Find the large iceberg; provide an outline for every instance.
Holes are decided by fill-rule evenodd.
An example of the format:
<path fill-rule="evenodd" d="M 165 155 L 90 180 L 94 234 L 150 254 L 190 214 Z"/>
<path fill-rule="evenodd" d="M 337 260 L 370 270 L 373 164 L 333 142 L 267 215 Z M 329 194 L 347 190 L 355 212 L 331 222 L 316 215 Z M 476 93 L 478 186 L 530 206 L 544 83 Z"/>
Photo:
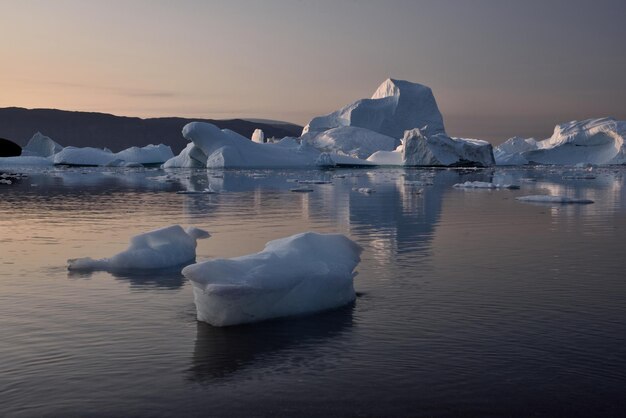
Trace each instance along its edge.
<path fill-rule="evenodd" d="M 198 320 L 217 326 L 225 326 L 260 321 L 273 318 L 311 313 L 338 307 L 352 302 L 355 298 L 353 279 L 356 274 L 354 270 L 360 261 L 361 247 L 341 234 L 321 234 L 308 232 L 268 242 L 262 252 L 229 259 L 215 259 L 185 267 L 182 272 L 192 283 Z"/>
<path fill-rule="evenodd" d="M 49 137 L 37 131 L 31 138 L 27 144 L 23 149 L 22 156 L 28 156 L 49 157 L 61 151 L 63 147 Z"/>
<path fill-rule="evenodd" d="M 92 271 L 96 270 L 117 271 L 126 271 L 159 269 L 184 265 L 195 261 L 196 253 L 197 239 L 206 238 L 211 234 L 199 228 L 191 227 L 184 229 L 177 224 L 138 235 L 133 237 L 128 248 L 124 251 L 109 258 L 95 259 L 88 257 L 68 260 L 68 269 L 75 271 Z"/>
<path fill-rule="evenodd" d="M 320 132 L 339 127 L 349 126 L 365 128 L 393 138 L 401 138 L 406 130 L 421 128 L 427 136 L 445 133 L 442 115 L 439 110 L 431 89 L 423 85 L 402 80 L 387 79 L 378 88 L 370 99 L 361 99 L 327 115 L 313 118 L 304 128 L 303 133 L 312 132 Z"/>
<path fill-rule="evenodd" d="M 580 121 L 573 121 L 557 125 L 551 137 L 543 141 L 521 140 L 514 138 L 497 147 L 496 151 L 498 164 L 547 164 L 564 165 L 587 164 L 607 165 L 614 164 L 626 164 L 626 151 L 623 140 L 626 136 L 626 121 L 618 121 L 612 118 L 600 118 Z"/>
<path fill-rule="evenodd" d="M 201 122 L 192 122 L 184 126 L 182 133 L 185 138 L 191 142 L 179 155 L 170 159 L 163 164 L 163 168 L 204 166 L 210 168 L 292 168 L 315 167 L 321 165 L 373 165 L 366 161 L 343 155 L 336 155 L 328 156 L 311 146 L 305 140 L 299 143 L 294 140 L 286 139 L 277 143 L 256 143 L 228 129 L 221 130 L 213 124 Z"/>
<path fill-rule="evenodd" d="M 21 166 L 52 166 L 53 162 L 49 158 L 34 156 L 18 156 L 16 157 L 0 157 L 0 167 L 4 167 L 8 166 L 12 167 Z"/>

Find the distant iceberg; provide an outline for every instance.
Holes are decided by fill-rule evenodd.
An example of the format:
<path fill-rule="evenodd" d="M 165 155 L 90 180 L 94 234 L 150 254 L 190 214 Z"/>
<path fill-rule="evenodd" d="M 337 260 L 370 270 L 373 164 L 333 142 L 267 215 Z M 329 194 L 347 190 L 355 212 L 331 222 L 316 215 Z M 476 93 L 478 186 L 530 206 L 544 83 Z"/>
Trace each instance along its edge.
<path fill-rule="evenodd" d="M 27 144 L 23 149 L 22 156 L 28 156 L 49 157 L 59 152 L 63 149 L 63 146 L 54 141 L 50 137 L 46 136 L 39 132 L 37 132 L 31 138 Z"/>
<path fill-rule="evenodd" d="M 229 259 L 215 259 L 185 267 L 182 272 L 192 283 L 198 320 L 217 326 L 226 326 L 260 321 L 273 318 L 312 313 L 345 305 L 356 299 L 352 280 L 356 274 L 354 270 L 360 261 L 361 247 L 342 234 L 320 234 L 308 232 L 268 242 L 262 252 Z"/>
<path fill-rule="evenodd" d="M 92 271 L 96 270 L 117 271 L 148 270 L 179 266 L 195 261 L 197 240 L 209 237 L 209 233 L 199 228 L 191 227 L 184 229 L 177 224 L 138 235 L 132 238 L 128 249 L 109 258 L 95 259 L 88 257 L 68 260 L 68 270 L 77 271 Z"/>
<path fill-rule="evenodd" d="M 557 125 L 551 137 L 542 141 L 535 141 L 531 139 L 512 138 L 497 147 L 494 153 L 498 164 L 511 164 L 515 165 L 530 164 L 570 165 L 585 164 L 605 165 L 616 164 L 626 164 L 626 150 L 624 142 L 626 135 L 626 121 L 618 121 L 612 118 L 579 120 Z"/>
<path fill-rule="evenodd" d="M 116 153 L 106 150 L 89 147 L 66 147 L 51 157 L 56 165 L 103 166 L 111 166 L 115 160 L 121 160 L 127 163 L 152 164 L 161 164 L 174 156 L 170 147 L 162 144 L 158 145 L 148 145 L 142 148 L 136 147 L 132 147 Z M 114 164 L 118 166 L 122 164 Z"/>

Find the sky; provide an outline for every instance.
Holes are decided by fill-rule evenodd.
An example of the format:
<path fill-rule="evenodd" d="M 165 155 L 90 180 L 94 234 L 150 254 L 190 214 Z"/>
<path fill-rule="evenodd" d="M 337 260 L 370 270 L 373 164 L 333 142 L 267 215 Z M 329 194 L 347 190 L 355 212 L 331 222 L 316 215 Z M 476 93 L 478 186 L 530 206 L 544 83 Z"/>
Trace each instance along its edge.
<path fill-rule="evenodd" d="M 450 135 L 490 140 L 494 145 L 516 135 L 541 139 L 549 137 L 556 123 L 609 115 L 626 121 L 626 0 L 565 1 L 557 0 L 498 1 L 494 0 L 378 1 L 334 0 L 182 1 L 0 0 L 0 107 L 52 108 L 101 112 L 140 117 L 175 116 L 206 118 L 262 118 L 284 120 L 304 125 L 314 116 L 326 114 L 357 99 L 370 97 L 380 83 L 390 77 L 421 83 L 432 88 Z"/>

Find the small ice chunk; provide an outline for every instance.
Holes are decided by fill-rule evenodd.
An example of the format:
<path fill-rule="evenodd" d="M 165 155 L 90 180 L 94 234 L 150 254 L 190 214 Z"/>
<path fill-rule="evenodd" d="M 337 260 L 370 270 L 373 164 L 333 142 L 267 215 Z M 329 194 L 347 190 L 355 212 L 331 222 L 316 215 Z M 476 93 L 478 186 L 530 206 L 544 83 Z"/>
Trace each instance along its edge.
<path fill-rule="evenodd" d="M 543 203 L 564 204 L 591 204 L 595 202 L 593 200 L 585 199 L 571 198 L 563 196 L 547 195 L 531 195 L 518 197 L 516 199 L 520 201 L 527 202 Z"/>
<path fill-rule="evenodd" d="M 306 193 L 313 192 L 314 190 L 314 189 L 306 187 L 297 187 L 299 188 L 294 188 L 290 189 L 291 192 Z"/>
<path fill-rule="evenodd" d="M 185 267 L 182 272 L 192 283 L 198 320 L 217 326 L 226 326 L 259 321 L 280 317 L 306 314 L 339 307 L 351 302 L 356 298 L 352 280 L 356 274 L 354 270 L 360 261 L 361 247 L 343 235 L 307 232 L 268 242 L 262 252 L 229 259 L 214 259 Z"/>
<path fill-rule="evenodd" d="M 467 182 L 455 184 L 453 187 L 457 188 L 470 189 L 518 189 L 521 187 L 517 185 L 507 184 L 495 184 L 490 182 L 472 181 L 465 181 Z"/>
<path fill-rule="evenodd" d="M 367 187 L 358 188 L 356 187 L 351 190 L 364 194 L 370 194 L 375 192 L 375 190 L 371 188 L 365 188 Z"/>
<path fill-rule="evenodd" d="M 193 227 L 184 229 L 179 225 L 174 225 L 138 235 L 132 238 L 129 247 L 124 251 L 109 258 L 95 259 L 88 257 L 68 260 L 68 270 L 93 271 L 97 270 L 116 271 L 137 270 L 158 269 L 178 266 L 194 261 L 196 256 L 196 240 L 209 237 L 209 232 Z"/>

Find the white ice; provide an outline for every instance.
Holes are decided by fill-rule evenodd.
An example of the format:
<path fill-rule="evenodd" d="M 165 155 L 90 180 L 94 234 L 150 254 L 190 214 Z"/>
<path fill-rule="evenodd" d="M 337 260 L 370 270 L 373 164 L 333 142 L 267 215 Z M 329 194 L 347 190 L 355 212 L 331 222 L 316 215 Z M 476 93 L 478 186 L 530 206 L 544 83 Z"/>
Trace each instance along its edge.
<path fill-rule="evenodd" d="M 513 138 L 498 147 L 496 153 L 499 164 L 525 164 L 529 163 L 563 165 L 592 164 L 599 165 L 626 164 L 626 148 L 624 142 L 626 135 L 626 121 L 618 121 L 612 118 L 601 118 L 578 121 L 573 121 L 557 125 L 551 137 L 545 140 L 537 142 Z"/>
<path fill-rule="evenodd" d="M 401 138 L 405 130 L 416 128 L 424 128 L 425 133 L 429 135 L 440 133 L 445 133 L 442 116 L 439 110 L 431 89 L 423 85 L 402 80 L 386 79 L 377 89 L 370 99 L 361 99 L 327 115 L 313 118 L 304 128 L 303 133 L 312 132 L 322 132 L 334 128 L 345 126 L 365 128 L 393 138 Z"/>
<path fill-rule="evenodd" d="M 306 314 L 338 307 L 352 302 L 355 298 L 353 279 L 356 274 L 354 270 L 360 260 L 361 247 L 341 234 L 322 234 L 307 232 L 268 242 L 262 252 L 229 259 L 215 259 L 185 267 L 182 272 L 192 283 L 198 320 L 217 326 L 226 326 L 260 321 L 272 318 Z"/>
<path fill-rule="evenodd" d="M 517 197 L 516 199 L 520 201 L 527 202 L 543 203 L 564 204 L 591 204 L 595 201 L 587 199 L 571 198 L 563 196 L 547 195 L 530 195 L 526 196 Z"/>
<path fill-rule="evenodd" d="M 289 139 L 274 143 L 256 143 L 228 129 L 221 130 L 216 126 L 208 123 L 198 122 L 192 122 L 185 126 L 182 133 L 184 137 L 192 143 L 180 155 L 169 160 L 162 166 L 166 168 L 195 166 L 200 163 L 209 168 L 292 168 L 315 167 L 319 165 L 333 165 L 337 164 L 356 165 L 372 165 L 366 161 L 344 155 L 333 155 L 320 159 L 321 152 L 304 141 L 300 145 Z"/>
<path fill-rule="evenodd" d="M 521 188 L 517 185 L 509 184 L 500 184 L 488 182 L 474 181 L 465 181 L 467 182 L 455 184 L 453 187 L 457 188 L 468 189 L 517 189 Z"/>
<path fill-rule="evenodd" d="M 310 145 L 322 151 L 333 153 L 338 153 L 366 160 L 369 156 L 378 151 L 393 151 L 400 144 L 400 140 L 371 130 L 357 127 L 347 126 L 335 128 L 316 134 L 315 133 L 305 134 L 303 137 Z"/>
<path fill-rule="evenodd" d="M 124 251 L 109 258 L 95 259 L 88 257 L 68 260 L 68 269 L 82 271 L 105 270 L 110 271 L 125 271 L 159 269 L 178 266 L 195 261 L 197 240 L 209 237 L 209 233 L 199 228 L 191 227 L 184 229 L 178 225 L 174 225 L 145 233 L 132 237 L 129 247 Z"/>
<path fill-rule="evenodd" d="M 60 164 L 84 166 L 106 166 L 111 164 L 116 160 L 121 160 L 128 163 L 151 164 L 160 164 L 174 157 L 170 147 L 162 144 L 156 145 L 151 144 L 141 148 L 137 147 L 132 147 L 116 153 L 114 153 L 109 150 L 90 147 L 67 147 L 52 156 L 54 164 Z"/>

